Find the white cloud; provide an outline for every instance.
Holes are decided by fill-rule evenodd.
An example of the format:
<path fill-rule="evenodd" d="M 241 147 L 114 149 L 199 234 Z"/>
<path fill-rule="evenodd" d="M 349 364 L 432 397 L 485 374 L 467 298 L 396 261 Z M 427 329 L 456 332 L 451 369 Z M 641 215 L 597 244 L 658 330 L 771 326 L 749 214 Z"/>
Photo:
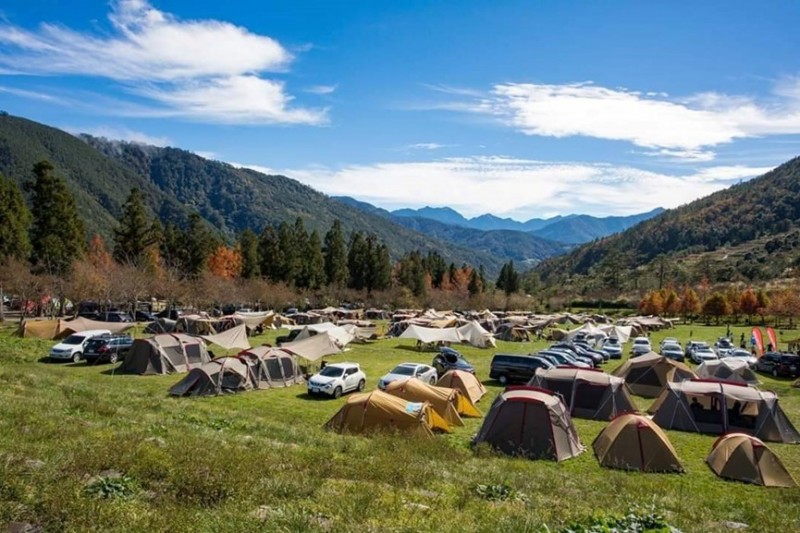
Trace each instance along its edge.
<path fill-rule="evenodd" d="M 406 149 L 415 150 L 436 150 L 447 147 L 452 145 L 448 145 L 437 143 L 416 143 L 414 144 L 407 145 Z"/>
<path fill-rule="evenodd" d="M 40 92 L 21 89 L 10 87 L 0 86 L 0 93 L 9 94 L 29 99 L 51 102 L 62 102 L 59 98 L 52 95 Z"/>
<path fill-rule="evenodd" d="M 323 95 L 331 94 L 337 90 L 338 86 L 336 85 L 317 85 L 315 86 L 307 87 L 304 91 L 308 93 Z"/>
<path fill-rule="evenodd" d="M 495 85 L 489 94 L 467 101 L 453 102 L 443 107 L 453 110 L 492 115 L 524 134 L 561 138 L 572 136 L 581 136 L 629 142 L 652 151 L 652 155 L 695 161 L 709 161 L 715 157 L 712 148 L 742 138 L 770 135 L 800 133 L 800 80 L 793 78 L 778 84 L 771 99 L 765 102 L 758 102 L 750 98 L 709 92 L 678 99 L 659 92 L 642 93 L 622 88 L 610 89 L 587 83 L 559 85 L 512 83 Z"/>
<path fill-rule="evenodd" d="M 675 207 L 724 188 L 741 179 L 748 179 L 768 171 L 770 167 L 757 168 L 741 166 L 711 167 L 686 175 L 669 175 L 626 166 L 568 162 L 547 162 L 498 156 L 492 157 L 475 156 L 422 162 L 384 163 L 369 165 L 353 165 L 338 169 L 320 167 L 288 170 L 281 172 L 327 194 L 353 196 L 388 209 L 413 206 L 449 206 L 470 217 L 489 212 L 497 215 L 525 219 L 546 215 L 580 213 L 600 215 L 623 215 L 643 212 L 658 207 Z"/>
<path fill-rule="evenodd" d="M 90 128 L 83 128 L 65 127 L 64 129 L 75 134 L 85 133 L 97 137 L 103 137 L 112 140 L 118 140 L 161 147 L 169 146 L 173 143 L 168 137 L 160 136 L 153 136 L 142 132 L 129 129 L 124 127 L 104 126 L 99 126 Z"/>
<path fill-rule="evenodd" d="M 263 72 L 284 72 L 294 57 L 280 43 L 269 37 L 252 33 L 246 29 L 226 22 L 214 20 L 182 20 L 171 14 L 157 10 L 144 0 L 115 0 L 109 15 L 112 30 L 108 33 L 77 32 L 60 25 L 43 23 L 34 31 L 0 23 L 0 42 L 6 49 L 0 53 L 0 68 L 20 73 L 44 75 L 78 75 L 105 78 L 120 82 L 128 91 L 145 96 L 168 108 L 157 112 L 214 121 L 238 122 L 247 117 L 246 123 L 295 123 L 318 124 L 326 121 L 326 110 L 288 107 L 293 98 L 286 94 L 283 83 L 263 78 Z"/>

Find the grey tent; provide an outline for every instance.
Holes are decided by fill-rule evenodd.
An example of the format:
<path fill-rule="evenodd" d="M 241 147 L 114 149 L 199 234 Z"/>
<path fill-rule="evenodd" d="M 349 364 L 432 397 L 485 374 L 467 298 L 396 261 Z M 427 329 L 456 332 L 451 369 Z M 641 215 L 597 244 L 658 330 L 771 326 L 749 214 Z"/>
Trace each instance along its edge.
<path fill-rule="evenodd" d="M 282 350 L 262 346 L 243 351 L 236 356 L 218 358 L 192 370 L 189 374 L 171 388 L 168 393 L 175 396 L 202 396 L 241 392 L 250 390 L 292 386 L 304 382 L 294 356 Z"/>
<path fill-rule="evenodd" d="M 550 390 L 561 395 L 568 409 L 573 417 L 597 420 L 610 420 L 623 412 L 633 412 L 637 410 L 624 379 L 610 375 L 599 370 L 574 368 L 554 368 L 547 370 L 539 368 L 533 378 L 529 381 L 528 385 Z"/>
<path fill-rule="evenodd" d="M 654 398 L 658 396 L 667 382 L 677 382 L 697 377 L 689 367 L 681 363 L 652 352 L 643 355 L 629 359 L 612 373 L 614 376 L 623 377 L 633 393 L 646 398 Z"/>
<path fill-rule="evenodd" d="M 708 360 L 703 362 L 696 370 L 697 375 L 701 378 L 705 379 L 745 384 L 753 386 L 757 386 L 759 382 L 758 377 L 745 361 L 730 357 L 728 358 Z"/>
<path fill-rule="evenodd" d="M 166 374 L 187 372 L 193 368 L 209 362 L 211 358 L 204 344 L 201 339 L 182 334 L 160 334 L 148 339 L 136 339 L 119 368 L 118 372 L 144 375 L 149 374 Z"/>
<path fill-rule="evenodd" d="M 760 391 L 749 386 L 730 383 L 698 380 L 676 383 L 668 383 L 661 394 L 649 409 L 654 421 L 663 428 L 710 434 L 722 434 L 732 432 L 737 432 L 755 436 L 766 441 L 793 443 L 800 443 L 800 435 L 779 405 L 777 395 L 772 392 Z"/>
<path fill-rule="evenodd" d="M 518 455 L 533 459 L 565 460 L 580 454 L 584 449 L 580 443 L 569 413 L 560 397 L 548 391 L 534 387 L 520 386 L 508 388 L 495 399 L 473 443 L 478 444 L 485 442 L 498 451 L 511 455 Z"/>

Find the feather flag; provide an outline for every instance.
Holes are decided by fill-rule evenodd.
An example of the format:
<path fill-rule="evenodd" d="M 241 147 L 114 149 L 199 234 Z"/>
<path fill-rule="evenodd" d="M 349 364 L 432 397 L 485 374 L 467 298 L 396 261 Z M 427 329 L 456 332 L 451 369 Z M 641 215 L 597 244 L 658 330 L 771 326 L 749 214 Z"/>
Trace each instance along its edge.
<path fill-rule="evenodd" d="M 757 353 L 759 357 L 764 354 L 764 346 L 762 333 L 758 327 L 754 327 L 752 330 L 751 341 L 755 346 L 757 350 Z"/>
<path fill-rule="evenodd" d="M 767 327 L 766 329 L 768 338 L 771 345 L 773 351 L 778 351 L 778 342 L 775 331 L 772 327 Z"/>

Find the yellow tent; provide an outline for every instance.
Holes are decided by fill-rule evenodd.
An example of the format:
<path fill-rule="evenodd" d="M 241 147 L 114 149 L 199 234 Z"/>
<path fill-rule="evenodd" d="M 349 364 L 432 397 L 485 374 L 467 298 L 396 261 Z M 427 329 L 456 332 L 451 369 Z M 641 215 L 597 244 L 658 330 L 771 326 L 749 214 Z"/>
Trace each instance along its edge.
<path fill-rule="evenodd" d="M 596 438 L 592 445 L 598 460 L 602 466 L 628 470 L 638 470 L 644 472 L 684 472 L 683 468 L 672 445 L 663 430 L 646 417 L 635 414 L 624 414 L 613 419 Z"/>
<path fill-rule="evenodd" d="M 716 440 L 706 461 L 714 473 L 720 477 L 765 486 L 788 487 L 797 487 L 797 483 L 776 455 L 759 439 L 749 435 L 738 433 L 730 433 Z"/>
<path fill-rule="evenodd" d="M 463 426 L 463 422 L 460 416 L 459 408 L 468 416 L 480 416 L 480 414 L 471 403 L 456 389 L 434 386 L 423 382 L 415 377 L 404 380 L 394 381 L 387 386 L 385 392 L 409 401 L 418 402 L 428 402 L 439 415 L 451 425 Z"/>
<path fill-rule="evenodd" d="M 436 386 L 458 389 L 473 405 L 479 401 L 487 392 L 482 383 L 472 374 L 468 372 L 457 370 L 450 370 L 441 377 L 436 384 Z"/>
<path fill-rule="evenodd" d="M 410 402 L 379 390 L 375 390 L 369 393 L 355 394 L 349 397 L 344 406 L 325 424 L 326 428 L 342 433 L 361 434 L 384 430 L 393 430 L 405 433 L 426 436 L 432 436 L 434 427 L 448 432 L 449 425 L 435 411 L 428 402 L 419 403 Z"/>

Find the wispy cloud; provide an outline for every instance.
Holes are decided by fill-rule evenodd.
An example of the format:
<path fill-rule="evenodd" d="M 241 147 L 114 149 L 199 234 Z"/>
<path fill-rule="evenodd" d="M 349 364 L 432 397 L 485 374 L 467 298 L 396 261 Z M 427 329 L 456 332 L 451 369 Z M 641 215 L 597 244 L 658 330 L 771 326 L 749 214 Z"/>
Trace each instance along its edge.
<path fill-rule="evenodd" d="M 338 87 L 337 85 L 317 85 L 315 86 L 311 86 L 304 89 L 304 92 L 321 95 L 326 95 L 334 93 Z"/>
<path fill-rule="evenodd" d="M 442 144 L 438 143 L 417 143 L 411 144 L 406 146 L 407 149 L 412 150 L 430 150 L 430 151 L 448 147 L 453 146 L 453 145 Z"/>
<path fill-rule="evenodd" d="M 9 94 L 29 99 L 51 102 L 61 102 L 62 100 L 56 96 L 41 92 L 10 87 L 0 86 L 0 93 Z"/>
<path fill-rule="evenodd" d="M 487 212 L 524 219 L 545 214 L 549 215 L 579 212 L 602 215 L 639 213 L 657 207 L 675 207 L 724 188 L 738 181 L 766 173 L 771 167 L 726 166 L 712 167 L 686 174 L 667 174 L 626 166 L 569 162 L 548 162 L 499 156 L 448 158 L 430 161 L 352 165 L 337 169 L 320 167 L 286 170 L 281 172 L 330 195 L 353 195 L 356 190 L 358 198 L 388 209 L 413 206 L 451 206 L 467 216 L 476 216 Z M 386 184 L 375 188 L 375 183 Z"/>
<path fill-rule="evenodd" d="M 560 85 L 520 83 L 496 84 L 490 92 L 479 96 L 472 95 L 470 91 L 462 91 L 439 87 L 435 89 L 458 98 L 437 107 L 462 112 L 489 115 L 525 134 L 558 138 L 580 136 L 628 142 L 648 150 L 650 155 L 697 162 L 714 160 L 714 147 L 749 137 L 800 133 L 800 80 L 793 78 L 779 82 L 768 101 L 757 101 L 751 98 L 710 92 L 677 99 L 660 92 L 642 93 L 623 88 L 607 88 L 595 85 L 590 82 Z"/>
<path fill-rule="evenodd" d="M 218 20 L 184 20 L 154 8 L 145 0 L 117 0 L 112 2 L 109 17 L 111 31 L 100 33 L 78 32 L 57 24 L 42 23 L 35 32 L 7 24 L 0 24 L 0 43 L 5 47 L 0 53 L 0 67 L 6 71 L 37 75 L 77 75 L 104 78 L 118 82 L 124 91 L 144 97 L 167 113 L 216 122 L 319 124 L 327 121 L 327 110 L 291 107 L 293 97 L 287 94 L 283 83 L 265 78 L 263 74 L 284 72 L 294 57 L 280 43 L 270 37 L 251 33 L 245 28 Z"/>
<path fill-rule="evenodd" d="M 83 133 L 91 135 L 95 137 L 101 137 L 113 140 L 118 140 L 162 147 L 171 145 L 172 141 L 167 137 L 150 135 L 146 133 L 129 129 L 130 128 L 112 126 L 76 127 L 66 126 L 63 129 L 76 135 Z"/>

